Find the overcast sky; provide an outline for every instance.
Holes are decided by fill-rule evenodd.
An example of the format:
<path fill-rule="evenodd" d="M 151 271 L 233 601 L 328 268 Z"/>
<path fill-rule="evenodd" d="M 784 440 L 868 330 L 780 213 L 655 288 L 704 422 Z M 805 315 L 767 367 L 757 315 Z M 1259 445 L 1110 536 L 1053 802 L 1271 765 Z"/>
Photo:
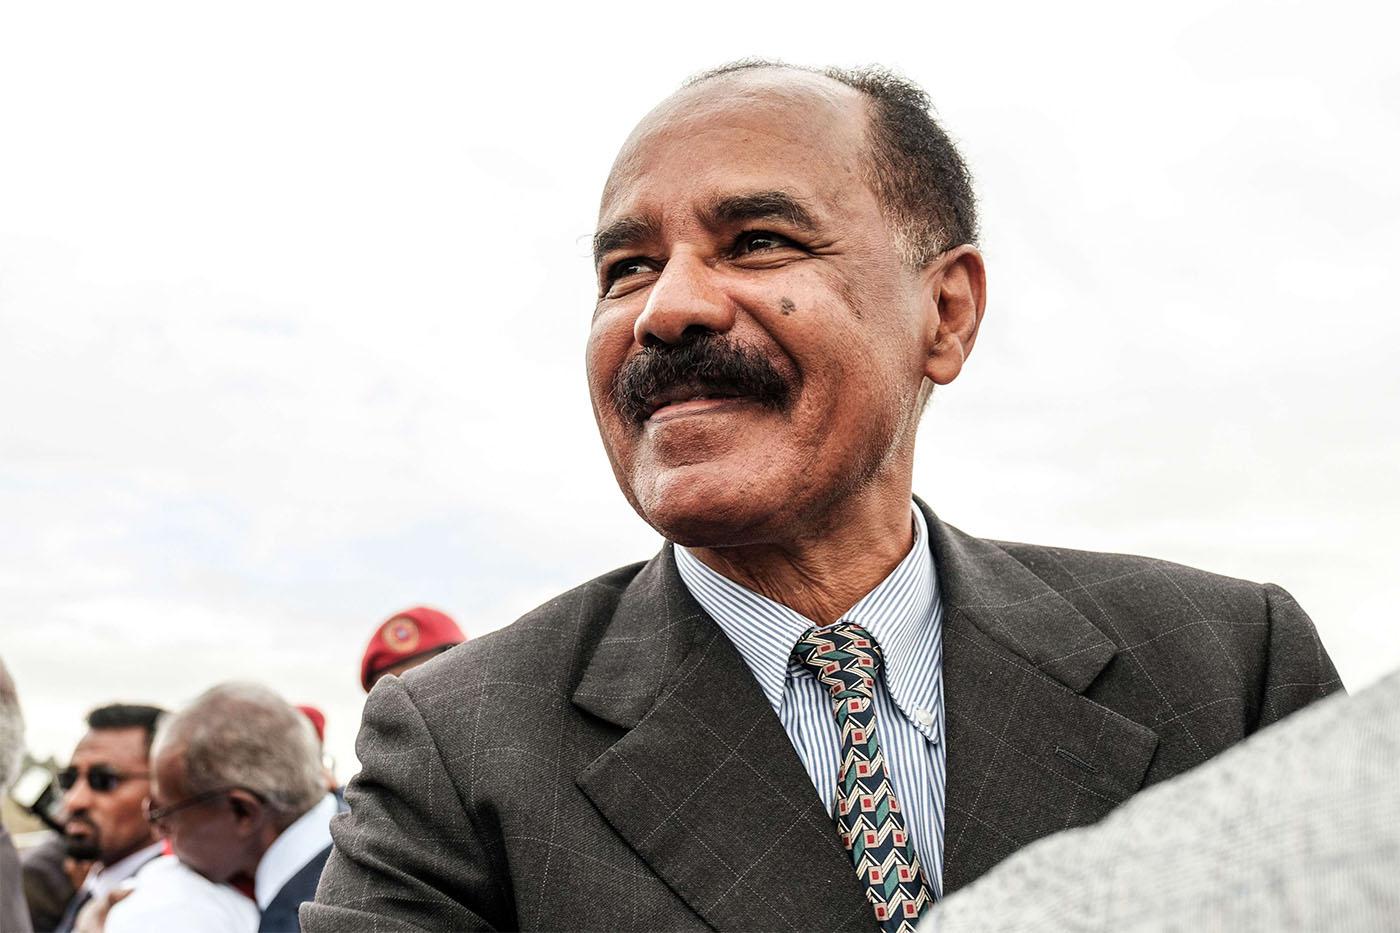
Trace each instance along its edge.
<path fill-rule="evenodd" d="M 474 635 L 502 626 L 555 592 L 655 551 L 659 541 L 618 494 L 591 420 L 582 351 L 595 292 L 587 249 L 600 189 L 616 148 L 637 119 L 691 72 L 751 54 L 810 64 L 891 65 L 924 85 L 975 171 L 991 290 L 986 322 L 964 376 L 937 395 L 923 426 L 915 487 L 945 519 L 976 535 L 1147 554 L 1287 587 L 1309 611 L 1353 689 L 1400 664 L 1396 607 L 1400 371 L 1395 269 L 1400 242 L 1400 74 L 1391 22 L 1379 3 L 949 4 L 543 7 L 454 3 L 12 4 L 0 16 L 0 394 L 0 650 L 20 686 L 34 752 L 67 756 L 88 708 L 118 698 L 179 705 L 218 680 L 252 677 L 329 713 L 330 744 L 348 777 L 360 706 L 359 658 L 376 623 L 414 602 L 446 609 Z"/>

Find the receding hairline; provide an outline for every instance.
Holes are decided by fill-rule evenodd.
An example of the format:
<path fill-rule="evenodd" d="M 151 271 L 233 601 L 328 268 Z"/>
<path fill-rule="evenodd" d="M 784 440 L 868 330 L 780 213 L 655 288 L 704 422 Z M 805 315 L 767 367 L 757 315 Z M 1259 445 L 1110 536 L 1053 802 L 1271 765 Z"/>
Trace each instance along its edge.
<path fill-rule="evenodd" d="M 738 82 L 763 75 L 784 75 L 797 80 L 810 87 L 824 86 L 839 92 L 847 91 L 863 96 L 861 91 L 829 73 L 828 69 L 787 63 L 775 60 L 744 59 L 691 75 L 686 79 L 671 97 L 714 82 L 725 81 Z"/>
<path fill-rule="evenodd" d="M 666 120 L 680 116 L 676 109 L 680 102 L 704 92 L 708 85 L 722 83 L 752 86 L 754 101 L 763 96 L 794 104 L 822 100 L 835 108 L 845 102 L 856 104 L 863 123 L 858 127 L 864 158 L 871 144 L 868 133 L 873 112 L 871 96 L 817 69 L 776 63 L 763 63 L 728 69 L 717 69 L 694 76 L 658 103 L 639 120 L 620 147 L 606 179 L 600 201 L 599 216 L 615 192 L 614 181 L 624 160 L 650 132 L 665 125 Z M 791 80 L 772 80 L 773 75 L 782 75 Z M 771 78 L 764 82 L 759 76 L 767 72 Z"/>

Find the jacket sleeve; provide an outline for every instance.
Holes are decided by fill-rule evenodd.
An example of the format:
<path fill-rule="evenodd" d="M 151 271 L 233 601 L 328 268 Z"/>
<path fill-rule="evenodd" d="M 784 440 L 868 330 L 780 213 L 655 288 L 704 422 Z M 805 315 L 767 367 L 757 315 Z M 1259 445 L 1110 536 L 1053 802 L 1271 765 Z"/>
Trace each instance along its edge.
<path fill-rule="evenodd" d="M 1269 629 L 1267 657 L 1256 728 L 1263 728 L 1318 699 L 1331 694 L 1345 691 L 1333 663 L 1322 645 L 1312 621 L 1289 593 L 1274 584 L 1265 584 L 1263 588 L 1267 604 Z"/>
<path fill-rule="evenodd" d="M 493 864 L 491 844 L 479 834 L 446 767 L 443 755 L 402 680 L 389 676 L 376 685 L 367 702 L 355 748 L 363 769 L 349 783 L 346 795 L 350 810 L 332 820 L 333 851 L 322 874 L 314 903 L 303 904 L 300 913 L 301 927 L 309 933 L 344 930 L 486 930 L 513 925 L 509 891 Z"/>

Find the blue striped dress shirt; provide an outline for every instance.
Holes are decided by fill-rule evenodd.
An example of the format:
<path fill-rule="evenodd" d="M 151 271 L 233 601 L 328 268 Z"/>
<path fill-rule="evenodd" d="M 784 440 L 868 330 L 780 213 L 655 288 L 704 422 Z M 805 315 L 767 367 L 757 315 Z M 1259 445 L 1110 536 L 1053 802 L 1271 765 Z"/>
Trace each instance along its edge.
<path fill-rule="evenodd" d="M 885 665 L 875 693 L 876 716 L 894 791 L 906 816 L 909 830 L 935 898 L 941 894 L 946 757 L 941 679 L 942 609 L 925 517 L 917 507 L 912 508 L 915 538 L 911 551 L 884 580 L 843 615 L 841 621 L 857 623 L 870 632 L 882 650 Z M 731 639 L 779 717 L 829 814 L 833 812 L 841 743 L 829 694 L 813 675 L 792 658 L 793 647 L 815 624 L 794 610 L 743 587 L 708 567 L 682 546 L 674 548 L 680 576 L 694 598 Z"/>

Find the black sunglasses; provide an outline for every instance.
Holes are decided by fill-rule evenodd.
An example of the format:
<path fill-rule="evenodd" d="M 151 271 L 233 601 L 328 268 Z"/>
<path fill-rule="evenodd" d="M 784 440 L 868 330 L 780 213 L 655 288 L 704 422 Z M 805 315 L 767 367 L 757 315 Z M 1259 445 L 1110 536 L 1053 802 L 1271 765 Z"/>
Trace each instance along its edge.
<path fill-rule="evenodd" d="M 86 774 L 78 769 L 71 766 L 58 772 L 56 778 L 57 785 L 65 792 L 71 789 L 84 777 L 90 789 L 95 792 L 102 793 L 110 792 L 123 782 L 128 780 L 149 777 L 149 772 L 133 773 L 122 773 L 106 764 L 97 764 L 87 769 Z"/>

